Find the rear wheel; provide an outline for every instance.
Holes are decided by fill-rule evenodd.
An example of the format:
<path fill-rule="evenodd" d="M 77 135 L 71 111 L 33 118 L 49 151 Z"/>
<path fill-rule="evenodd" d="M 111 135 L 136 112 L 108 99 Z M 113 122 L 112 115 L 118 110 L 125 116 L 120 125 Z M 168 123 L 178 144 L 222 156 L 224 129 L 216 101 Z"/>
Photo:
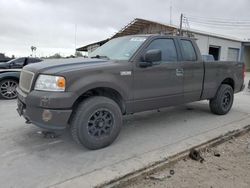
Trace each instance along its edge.
<path fill-rule="evenodd" d="M 217 92 L 216 96 L 212 99 L 210 101 L 210 108 L 211 112 L 218 115 L 222 115 L 227 114 L 230 110 L 233 104 L 234 98 L 234 93 L 233 89 L 230 85 L 224 84 L 222 84 Z"/>
<path fill-rule="evenodd" d="M 8 100 L 13 99 L 15 99 L 17 96 L 16 87 L 18 86 L 18 82 L 16 80 L 10 79 L 5 79 L 7 80 L 2 80 L 0 83 L 0 97 Z"/>
<path fill-rule="evenodd" d="M 122 123 L 122 116 L 121 111 L 117 103 L 109 98 L 100 96 L 95 96 L 97 97 L 92 97 L 87 99 L 81 103 L 73 116 L 71 123 L 71 133 L 73 138 L 77 143 L 82 145 L 89 149 L 99 149 L 107 146 L 111 144 L 117 137 L 121 129 Z"/>

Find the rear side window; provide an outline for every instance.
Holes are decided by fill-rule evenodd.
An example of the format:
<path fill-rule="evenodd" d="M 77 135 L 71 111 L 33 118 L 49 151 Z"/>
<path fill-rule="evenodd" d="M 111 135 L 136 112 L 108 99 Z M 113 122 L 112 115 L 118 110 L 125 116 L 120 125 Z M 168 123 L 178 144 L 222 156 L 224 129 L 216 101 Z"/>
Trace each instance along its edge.
<path fill-rule="evenodd" d="M 181 40 L 181 44 L 183 53 L 182 52 L 183 56 L 183 60 L 186 61 L 196 61 L 197 59 L 196 53 L 191 41 L 187 40 Z"/>
<path fill-rule="evenodd" d="M 25 58 L 19 58 L 13 61 L 15 65 L 23 65 L 25 60 Z"/>
<path fill-rule="evenodd" d="M 162 61 L 177 61 L 177 54 L 175 45 L 173 39 L 157 39 L 153 41 L 152 41 L 148 47 L 147 47 L 146 51 L 156 49 L 161 50 L 162 54 Z"/>
<path fill-rule="evenodd" d="M 27 64 L 29 64 L 38 62 L 42 61 L 40 59 L 32 58 L 28 58 L 28 60 Z"/>

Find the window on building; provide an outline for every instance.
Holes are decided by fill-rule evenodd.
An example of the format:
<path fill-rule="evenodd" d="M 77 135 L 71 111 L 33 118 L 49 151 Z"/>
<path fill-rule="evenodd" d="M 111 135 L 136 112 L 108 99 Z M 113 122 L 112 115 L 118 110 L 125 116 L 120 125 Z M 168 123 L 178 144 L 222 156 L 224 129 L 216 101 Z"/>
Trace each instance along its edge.
<path fill-rule="evenodd" d="M 227 57 L 228 61 L 238 61 L 239 59 L 239 52 L 240 50 L 236 48 L 228 48 L 228 59 Z"/>
<path fill-rule="evenodd" d="M 213 55 L 214 58 L 217 62 L 220 58 L 220 48 L 222 47 L 218 46 L 209 46 L 209 55 Z"/>
<path fill-rule="evenodd" d="M 162 54 L 162 61 L 177 61 L 177 54 L 175 45 L 173 39 L 157 39 L 153 41 L 152 41 L 148 47 L 147 47 L 146 51 L 150 50 L 157 49 L 161 50 Z"/>
<path fill-rule="evenodd" d="M 182 52 L 184 62 L 185 61 L 196 61 L 197 59 L 196 53 L 191 41 L 189 40 L 181 40 Z"/>

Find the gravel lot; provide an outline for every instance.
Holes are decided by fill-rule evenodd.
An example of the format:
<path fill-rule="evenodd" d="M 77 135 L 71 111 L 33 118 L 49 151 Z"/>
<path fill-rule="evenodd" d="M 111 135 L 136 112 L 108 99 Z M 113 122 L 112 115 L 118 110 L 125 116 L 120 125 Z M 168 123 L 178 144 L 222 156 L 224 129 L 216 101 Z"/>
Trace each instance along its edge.
<path fill-rule="evenodd" d="M 178 162 L 167 167 L 163 170 L 153 174 L 137 180 L 132 184 L 126 187 L 129 188 L 148 188 L 152 187 L 163 188 L 180 187 L 178 188 L 195 187 L 211 187 L 240 188 L 250 188 L 250 131 L 248 133 L 244 135 L 226 142 L 216 147 L 201 153 L 201 155 L 204 159 L 204 162 L 202 163 L 195 161 L 189 158 L 186 158 Z"/>

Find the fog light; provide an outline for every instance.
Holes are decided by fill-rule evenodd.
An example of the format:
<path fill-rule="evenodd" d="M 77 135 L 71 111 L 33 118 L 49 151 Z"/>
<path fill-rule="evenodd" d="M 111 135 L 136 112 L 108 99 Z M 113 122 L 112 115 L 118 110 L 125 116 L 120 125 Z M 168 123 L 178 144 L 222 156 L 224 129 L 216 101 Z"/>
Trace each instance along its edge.
<path fill-rule="evenodd" d="M 42 114 L 42 117 L 43 121 L 47 122 L 52 119 L 52 114 L 50 110 L 44 110 Z"/>

